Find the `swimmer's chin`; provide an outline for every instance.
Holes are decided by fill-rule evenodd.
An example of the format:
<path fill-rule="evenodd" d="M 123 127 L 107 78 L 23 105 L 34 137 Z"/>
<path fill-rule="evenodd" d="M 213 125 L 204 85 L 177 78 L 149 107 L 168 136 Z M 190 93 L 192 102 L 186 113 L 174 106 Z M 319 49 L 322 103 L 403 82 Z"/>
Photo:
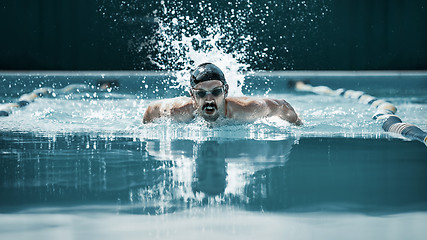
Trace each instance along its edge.
<path fill-rule="evenodd" d="M 204 109 L 201 111 L 200 111 L 198 115 L 206 121 L 209 122 L 213 122 L 217 121 L 220 116 L 220 115 L 217 109 L 211 110 L 212 111 L 207 111 Z"/>
<path fill-rule="evenodd" d="M 219 115 L 217 114 L 213 115 L 203 114 L 201 116 L 205 121 L 210 122 L 212 123 L 217 121 L 219 117 Z"/>
<path fill-rule="evenodd" d="M 211 115 L 204 113 L 202 113 L 198 112 L 200 113 L 195 115 L 195 119 L 200 119 L 198 120 L 205 122 L 209 128 L 214 126 L 221 125 L 221 123 L 224 118 L 225 117 L 222 117 L 218 114 L 211 114 Z"/>

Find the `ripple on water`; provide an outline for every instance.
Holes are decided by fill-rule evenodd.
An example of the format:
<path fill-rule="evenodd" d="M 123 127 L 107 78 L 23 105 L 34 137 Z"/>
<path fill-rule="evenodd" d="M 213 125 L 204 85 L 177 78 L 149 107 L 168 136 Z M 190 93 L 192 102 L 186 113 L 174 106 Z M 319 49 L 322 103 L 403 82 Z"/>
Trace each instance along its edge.
<path fill-rule="evenodd" d="M 363 104 L 358 103 L 350 99 L 329 96 L 284 94 L 273 97 L 283 98 L 290 102 L 303 120 L 304 124 L 302 127 L 295 127 L 284 121 L 276 118 L 264 119 L 251 123 L 238 123 L 230 121 L 224 122 L 210 126 L 202 120 L 197 119 L 188 124 L 177 123 L 164 119 L 148 125 L 142 124 L 142 119 L 145 108 L 152 100 L 142 100 L 126 95 L 112 99 L 102 98 L 83 98 L 63 99 L 41 98 L 24 108 L 16 110 L 8 117 L 1 118 L 0 130 L 5 131 L 34 132 L 49 134 L 64 133 L 83 133 L 114 135 L 130 135 L 145 139 L 190 139 L 194 140 L 221 139 L 284 139 L 291 137 L 316 137 L 323 136 L 360 137 L 383 137 L 388 135 L 383 132 L 379 123 L 372 120 L 374 110 Z M 408 102 L 399 98 L 402 105 L 395 103 L 399 107 L 398 115 L 403 119 L 422 128 L 427 126 L 423 120 L 427 117 L 425 110 L 425 104 Z"/>

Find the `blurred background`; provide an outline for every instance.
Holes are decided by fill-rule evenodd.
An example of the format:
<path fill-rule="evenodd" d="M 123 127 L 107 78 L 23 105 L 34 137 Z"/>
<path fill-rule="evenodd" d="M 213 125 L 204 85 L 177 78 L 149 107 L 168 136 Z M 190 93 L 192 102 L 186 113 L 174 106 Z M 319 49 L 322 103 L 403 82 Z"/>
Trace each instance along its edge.
<path fill-rule="evenodd" d="M 233 1 L 229 0 L 207 1 L 130 0 L 126 1 L 100 0 L 1 0 L 0 5 L 0 27 L 1 31 L 0 44 L 0 70 L 156 70 L 160 69 L 151 60 L 159 49 L 159 23 L 173 23 L 178 30 L 191 35 L 191 30 L 206 31 L 213 26 L 223 26 L 221 33 L 226 35 L 222 42 L 224 51 L 232 53 L 243 51 L 245 56 L 239 60 L 250 65 L 250 69 L 257 70 L 427 70 L 427 1 L 423 0 L 365 0 L 351 1 L 329 0 L 285 1 L 281 0 Z"/>

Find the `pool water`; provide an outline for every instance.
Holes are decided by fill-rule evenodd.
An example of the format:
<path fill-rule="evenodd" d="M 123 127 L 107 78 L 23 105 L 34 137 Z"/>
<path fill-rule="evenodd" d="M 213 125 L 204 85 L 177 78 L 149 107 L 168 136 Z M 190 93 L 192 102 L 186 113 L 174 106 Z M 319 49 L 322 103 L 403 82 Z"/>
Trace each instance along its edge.
<path fill-rule="evenodd" d="M 363 91 L 391 102 L 398 107 L 397 115 L 407 122 L 426 130 L 427 83 L 425 74 L 407 75 L 405 84 L 393 81 L 396 76 L 365 76 L 369 81 L 359 76 L 316 76 L 280 74 L 248 76 L 243 89 L 244 94 L 286 99 L 302 117 L 305 126 L 296 127 L 278 119 L 263 119 L 251 124 L 232 123 L 212 127 L 197 119 L 187 125 L 164 120 L 148 125 L 141 124 L 142 116 L 147 105 L 155 99 L 185 94 L 181 89 L 164 89 L 170 77 L 165 75 L 101 74 L 5 74 L 0 79 L 0 87 L 7 90 L 0 95 L 0 101 L 4 103 L 13 102 L 21 95 L 43 86 L 62 88 L 71 83 L 92 84 L 99 79 L 118 79 L 121 87 L 108 91 L 92 90 L 39 98 L 25 107 L 14 110 L 10 116 L 0 118 L 0 239 L 53 238 L 76 239 L 86 238 L 97 239 L 200 239 L 258 239 L 262 238 L 281 239 L 288 237 L 295 239 L 325 238 L 330 239 L 423 239 L 426 234 L 425 225 L 427 221 L 427 174 L 426 147 L 421 143 L 383 132 L 380 125 L 371 119 L 374 110 L 352 99 L 293 92 L 285 87 L 289 79 L 310 78 L 313 84 L 326 84 L 334 88 L 343 87 Z"/>

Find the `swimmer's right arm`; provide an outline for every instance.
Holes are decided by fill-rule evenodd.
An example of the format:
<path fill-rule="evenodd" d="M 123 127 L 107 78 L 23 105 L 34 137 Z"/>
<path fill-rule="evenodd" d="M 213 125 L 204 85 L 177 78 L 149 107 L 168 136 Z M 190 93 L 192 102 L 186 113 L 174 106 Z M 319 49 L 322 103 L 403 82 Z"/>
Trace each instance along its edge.
<path fill-rule="evenodd" d="M 161 100 L 150 103 L 145 112 L 143 118 L 143 124 L 149 123 L 159 118 L 165 117 L 169 117 L 176 121 L 181 122 L 186 122 L 191 121 L 194 117 L 194 113 L 193 115 L 194 110 L 193 105 L 190 98 L 184 97 L 179 97 L 177 98 Z"/>
<path fill-rule="evenodd" d="M 155 103 L 150 103 L 145 112 L 144 113 L 143 119 L 143 123 L 146 124 L 151 122 L 155 120 L 156 119 L 161 117 L 160 110 L 160 103 L 158 102 L 153 102 Z"/>

